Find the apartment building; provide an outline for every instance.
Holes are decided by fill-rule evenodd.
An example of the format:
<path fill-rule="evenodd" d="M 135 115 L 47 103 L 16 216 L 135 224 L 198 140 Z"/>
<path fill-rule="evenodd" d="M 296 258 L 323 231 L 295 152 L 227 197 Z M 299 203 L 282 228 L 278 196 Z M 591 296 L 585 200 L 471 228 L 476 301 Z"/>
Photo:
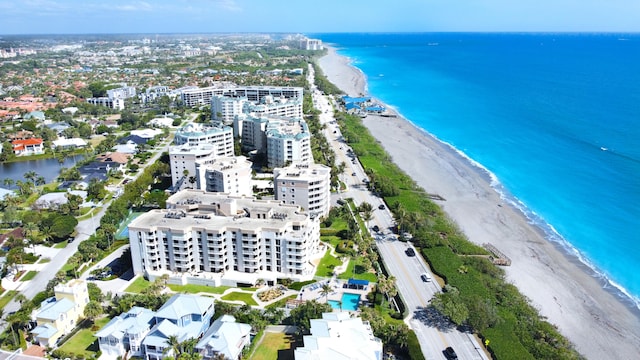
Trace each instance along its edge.
<path fill-rule="evenodd" d="M 191 123 L 179 129 L 175 135 L 174 142 L 178 145 L 170 147 L 169 152 L 173 192 L 187 188 L 195 188 L 197 179 L 196 170 L 196 161 L 206 159 L 211 160 L 217 157 L 229 157 L 234 155 L 233 130 L 229 127 L 218 127 L 208 126 L 201 124 Z"/>
<path fill-rule="evenodd" d="M 101 106 L 105 106 L 112 109 L 120 110 L 124 110 L 125 106 L 124 99 L 118 98 L 100 97 L 95 98 L 90 98 L 86 99 L 87 103 L 94 105 Z"/>
<path fill-rule="evenodd" d="M 172 283 L 184 284 L 191 283 L 215 286 L 226 285 L 235 286 L 239 283 L 254 285 L 259 278 L 273 283 L 278 278 L 291 278 L 298 282 L 313 278 L 315 269 L 311 259 L 323 255 L 318 252 L 319 236 L 319 217 L 303 211 L 296 205 L 284 204 L 274 200 L 258 200 L 246 197 L 236 197 L 219 193 L 210 193 L 200 190 L 183 190 L 169 197 L 166 209 L 151 211 L 138 217 L 129 224 L 129 233 L 134 271 L 151 279 L 168 274 Z"/>
<path fill-rule="evenodd" d="M 213 124 L 218 125 L 226 124 L 227 125 L 233 124 L 235 117 L 243 113 L 243 109 L 248 100 L 244 97 L 214 95 L 211 99 L 211 106 L 212 120 Z"/>
<path fill-rule="evenodd" d="M 308 212 L 323 217 L 329 215 L 330 205 L 330 178 L 331 168 L 321 164 L 294 163 L 287 167 L 274 169 L 274 191 L 276 200 L 279 200 L 284 203 L 297 205 Z"/>
<path fill-rule="evenodd" d="M 303 99 L 303 88 L 299 87 L 278 87 L 256 86 L 240 86 L 227 82 L 221 82 L 209 87 L 199 88 L 185 88 L 180 91 L 180 98 L 185 105 L 191 107 L 196 106 L 209 105 L 213 96 L 219 96 L 245 98 L 251 102 L 260 103 L 264 97 L 268 96 L 285 98 L 290 99 L 294 98 Z"/>
<path fill-rule="evenodd" d="M 265 131 L 267 146 L 266 150 L 268 166 L 272 168 L 278 167 L 282 167 L 294 162 L 309 163 L 313 163 L 313 159 L 311 149 L 311 134 L 306 122 L 302 119 L 286 118 L 277 118 L 271 117 L 266 127 Z"/>
<path fill-rule="evenodd" d="M 251 183 L 251 170 L 252 163 L 243 156 L 235 157 L 219 157 L 196 160 L 196 188 L 202 190 L 209 192 L 218 192 L 240 196 L 249 196 L 253 195 Z"/>

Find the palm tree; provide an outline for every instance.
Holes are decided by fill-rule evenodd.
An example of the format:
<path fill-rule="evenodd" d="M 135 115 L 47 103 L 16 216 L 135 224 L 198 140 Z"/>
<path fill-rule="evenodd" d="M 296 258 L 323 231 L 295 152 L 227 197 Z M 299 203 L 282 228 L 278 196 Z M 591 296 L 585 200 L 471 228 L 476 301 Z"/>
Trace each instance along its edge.
<path fill-rule="evenodd" d="M 90 301 L 85 307 L 83 315 L 92 322 L 99 316 L 103 313 L 103 309 L 100 303 L 96 301 Z"/>
<path fill-rule="evenodd" d="M 9 178 L 5 178 L 3 181 L 3 183 L 6 187 L 10 187 L 16 182 L 13 179 Z"/>
<path fill-rule="evenodd" d="M 34 171 L 32 170 L 25 173 L 24 174 L 24 178 L 32 182 L 34 191 L 36 190 L 36 180 L 38 176 L 38 174 Z"/>
<path fill-rule="evenodd" d="M 332 291 L 333 290 L 329 284 L 326 283 L 322 285 L 320 293 L 325 296 L 325 302 L 328 302 L 328 296 Z"/>

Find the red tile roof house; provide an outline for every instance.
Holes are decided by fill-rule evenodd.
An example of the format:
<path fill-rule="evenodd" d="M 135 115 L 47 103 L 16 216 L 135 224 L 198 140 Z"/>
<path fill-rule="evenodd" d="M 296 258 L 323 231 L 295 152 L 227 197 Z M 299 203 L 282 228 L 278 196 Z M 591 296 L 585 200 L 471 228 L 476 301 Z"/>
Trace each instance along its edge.
<path fill-rule="evenodd" d="M 16 140 L 12 141 L 13 149 L 14 153 L 18 156 L 39 154 L 43 154 L 44 152 L 43 140 L 40 138 L 33 138 L 29 139 L 21 140 Z"/>

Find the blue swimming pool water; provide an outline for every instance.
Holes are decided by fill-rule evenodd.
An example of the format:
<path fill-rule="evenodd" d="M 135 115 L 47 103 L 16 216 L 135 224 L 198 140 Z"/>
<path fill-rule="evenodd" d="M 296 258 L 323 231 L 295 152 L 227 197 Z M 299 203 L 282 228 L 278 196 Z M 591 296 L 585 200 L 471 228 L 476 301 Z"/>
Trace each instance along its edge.
<path fill-rule="evenodd" d="M 358 308 L 360 298 L 360 294 L 348 293 L 343 293 L 341 301 L 333 300 L 328 300 L 328 304 L 329 303 L 333 309 L 340 309 L 350 311 L 356 311 Z"/>

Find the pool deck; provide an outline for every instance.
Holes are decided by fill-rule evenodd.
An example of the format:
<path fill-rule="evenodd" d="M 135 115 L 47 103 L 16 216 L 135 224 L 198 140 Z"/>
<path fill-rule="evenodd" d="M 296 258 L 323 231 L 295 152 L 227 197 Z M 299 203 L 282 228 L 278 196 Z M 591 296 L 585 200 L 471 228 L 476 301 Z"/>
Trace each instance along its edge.
<path fill-rule="evenodd" d="M 366 295 L 371 291 L 372 287 L 372 283 L 371 283 L 361 290 L 352 288 L 344 287 L 347 285 L 347 281 L 334 278 L 333 279 L 320 281 L 307 285 L 301 289 L 298 295 L 298 300 L 306 301 L 311 300 L 315 300 L 321 303 L 325 303 L 328 300 L 341 301 L 343 293 L 351 293 L 360 295 L 360 303 L 367 301 Z M 328 296 L 322 295 L 322 286 L 328 283 L 333 290 Z M 334 311 L 339 311 L 339 309 L 334 309 Z"/>

